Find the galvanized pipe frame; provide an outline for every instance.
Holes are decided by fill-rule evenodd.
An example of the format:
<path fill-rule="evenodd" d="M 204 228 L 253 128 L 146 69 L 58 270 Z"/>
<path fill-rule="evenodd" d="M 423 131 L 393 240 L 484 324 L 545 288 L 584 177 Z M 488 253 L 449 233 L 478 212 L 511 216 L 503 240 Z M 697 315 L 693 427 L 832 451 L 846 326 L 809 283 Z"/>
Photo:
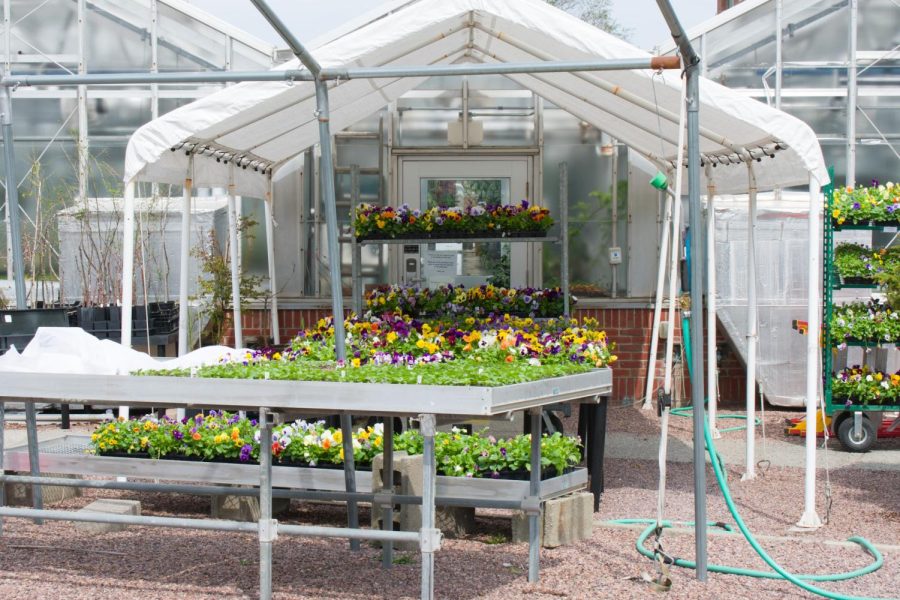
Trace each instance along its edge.
<path fill-rule="evenodd" d="M 259 498 L 260 494 L 258 487 L 235 487 L 228 485 L 207 485 L 88 479 L 74 479 L 59 477 L 12 475 L 1 475 L 0 482 L 25 484 L 29 485 L 69 487 L 86 489 L 119 490 L 142 492 L 172 493 L 203 496 L 235 496 Z M 272 497 L 316 501 L 346 501 L 350 499 L 384 506 L 387 511 L 391 505 L 422 505 L 422 497 L 418 496 L 393 493 L 390 488 L 385 488 L 380 492 L 358 492 L 322 491 L 299 489 L 272 489 Z M 520 510 L 524 508 L 525 500 L 501 500 L 485 498 L 473 498 L 435 496 L 435 502 L 437 506 Z M 385 465 L 390 466 L 386 460 Z"/>

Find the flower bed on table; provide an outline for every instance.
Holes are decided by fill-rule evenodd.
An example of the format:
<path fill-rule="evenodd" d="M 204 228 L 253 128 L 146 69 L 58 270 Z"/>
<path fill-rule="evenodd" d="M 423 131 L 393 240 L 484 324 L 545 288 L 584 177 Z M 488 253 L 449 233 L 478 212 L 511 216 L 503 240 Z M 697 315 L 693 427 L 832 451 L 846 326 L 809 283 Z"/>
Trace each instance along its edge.
<path fill-rule="evenodd" d="M 471 237 L 543 237 L 554 223 L 547 208 L 530 205 L 526 200 L 514 205 L 492 205 L 478 204 L 465 208 L 451 207 L 447 208 L 435 207 L 423 211 L 411 209 L 407 204 L 397 207 L 386 207 L 364 203 L 357 206 L 353 215 L 353 227 L 356 237 L 361 240 L 402 238 L 415 239 L 447 239 Z"/>
<path fill-rule="evenodd" d="M 500 386 L 586 372 L 615 363 L 614 346 L 593 320 L 552 319 L 539 323 L 529 318 L 458 319 L 422 321 L 406 316 L 392 315 L 384 317 L 353 318 L 345 320 L 347 361 L 335 361 L 334 327 L 331 318 L 321 319 L 315 326 L 300 333 L 283 352 L 267 349 L 223 356 L 219 363 L 191 371 L 186 369 L 143 371 L 135 374 L 229 378 L 412 384 Z"/>
<path fill-rule="evenodd" d="M 335 468 L 343 464 L 344 453 L 341 429 L 326 427 L 324 421 L 298 421 L 274 426 L 271 440 L 262 441 L 257 421 L 214 410 L 181 420 L 150 416 L 129 420 L 121 419 L 98 426 L 91 436 L 91 451 L 98 456 L 124 456 L 160 459 L 188 459 L 218 462 L 258 463 L 261 448 L 266 447 L 272 454 L 275 465 Z M 449 432 L 437 432 L 435 439 L 435 455 L 438 472 L 447 476 L 526 479 L 530 468 L 530 434 L 507 439 L 499 439 L 477 432 L 469 434 L 455 428 Z M 557 433 L 541 437 L 542 475 L 549 477 L 563 474 L 581 461 L 580 441 Z M 377 424 L 354 431 L 352 441 L 355 465 L 365 468 L 371 465 L 373 458 L 383 451 L 383 424 Z M 394 435 L 395 450 L 418 456 L 423 453 L 423 439 L 419 431 L 410 430 Z"/>

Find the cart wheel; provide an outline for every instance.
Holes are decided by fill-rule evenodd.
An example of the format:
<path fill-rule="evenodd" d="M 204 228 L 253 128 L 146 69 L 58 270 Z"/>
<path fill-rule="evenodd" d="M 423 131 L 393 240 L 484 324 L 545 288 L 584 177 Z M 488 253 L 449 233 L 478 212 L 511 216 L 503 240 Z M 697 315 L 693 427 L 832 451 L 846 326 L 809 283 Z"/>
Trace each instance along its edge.
<path fill-rule="evenodd" d="M 863 417 L 861 421 L 861 432 L 858 438 L 854 433 L 854 418 L 851 416 L 842 420 L 838 428 L 837 434 L 840 441 L 846 450 L 852 452 L 866 452 L 870 450 L 874 444 L 876 439 L 876 430 L 870 419 Z"/>

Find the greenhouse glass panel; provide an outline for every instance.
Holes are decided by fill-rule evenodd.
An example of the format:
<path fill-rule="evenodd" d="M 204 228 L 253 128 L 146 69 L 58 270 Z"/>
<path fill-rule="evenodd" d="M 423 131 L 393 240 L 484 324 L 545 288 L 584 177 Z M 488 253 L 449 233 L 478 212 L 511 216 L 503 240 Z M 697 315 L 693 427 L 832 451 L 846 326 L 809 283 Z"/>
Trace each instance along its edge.
<path fill-rule="evenodd" d="M 226 35 L 219 31 L 165 4 L 159 3 L 159 71 L 197 70 L 224 70 L 226 62 Z"/>
<path fill-rule="evenodd" d="M 109 0 L 89 2 L 85 26 L 87 32 L 85 54 L 86 65 L 89 72 L 149 71 L 152 57 L 150 39 L 148 32 L 150 16 L 149 6 L 144 11 L 140 4 L 132 2 L 113 2 Z M 70 28 L 75 31 L 75 27 Z"/>
<path fill-rule="evenodd" d="M 77 56 L 78 48 L 76 3 L 69 0 L 49 0 L 39 3 L 32 0 L 6 0 L 10 5 L 10 16 L 12 24 L 10 40 L 12 56 L 32 55 L 39 61 L 41 55 L 52 57 L 56 60 L 59 55 L 71 55 L 75 57 L 74 64 L 77 65 Z M 72 64 L 72 60 L 59 60 L 64 64 Z M 59 66 L 55 68 L 62 70 Z"/>

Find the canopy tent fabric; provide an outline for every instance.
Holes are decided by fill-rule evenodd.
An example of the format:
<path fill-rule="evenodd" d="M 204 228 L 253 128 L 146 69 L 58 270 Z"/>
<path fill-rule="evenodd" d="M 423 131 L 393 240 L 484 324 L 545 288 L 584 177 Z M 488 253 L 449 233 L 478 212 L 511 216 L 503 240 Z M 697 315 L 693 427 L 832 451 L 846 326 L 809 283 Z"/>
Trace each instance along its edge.
<path fill-rule="evenodd" d="M 651 55 L 540 0 L 420 0 L 393 6 L 384 16 L 362 19 L 363 25 L 342 35 L 324 37 L 328 41 L 311 52 L 324 67 L 418 66 L 467 62 L 519 62 L 646 58 Z M 265 197 L 268 175 L 319 140 L 313 82 L 254 82 L 234 85 L 169 113 L 141 127 L 128 142 L 124 181 L 183 182 L 193 152 L 193 185 L 215 187 L 229 180 L 228 158 L 242 156 L 244 167 L 234 170 L 234 186 L 237 194 Z M 717 189 L 722 193 L 739 193 L 747 191 L 746 156 L 763 159 L 755 167 L 759 189 L 808 184 L 811 176 L 821 185 L 829 181 L 824 161 L 814 131 L 802 121 L 705 79 L 700 84 L 701 154 L 713 166 Z M 630 70 L 588 73 L 558 73 L 507 75 L 521 85 L 632 147 L 664 170 L 671 169 L 676 153 L 681 80 L 678 73 Z M 376 112 L 423 82 L 423 78 L 365 79 L 330 82 L 331 130 L 340 131 Z M 276 68 L 283 70 L 303 68 L 296 59 Z"/>

